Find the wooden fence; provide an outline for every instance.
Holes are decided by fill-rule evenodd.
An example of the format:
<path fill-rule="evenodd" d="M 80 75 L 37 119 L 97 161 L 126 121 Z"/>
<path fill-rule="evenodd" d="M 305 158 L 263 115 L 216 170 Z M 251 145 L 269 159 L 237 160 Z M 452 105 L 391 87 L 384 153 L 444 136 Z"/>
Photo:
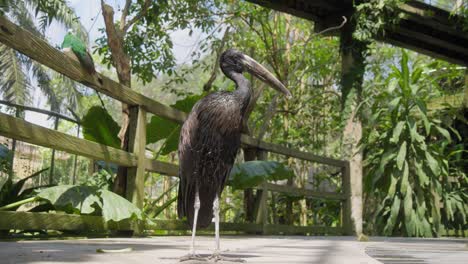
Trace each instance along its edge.
<path fill-rule="evenodd" d="M 177 176 L 177 165 L 145 158 L 147 112 L 181 124 L 186 119 L 186 113 L 162 104 L 130 89 L 100 74 L 92 75 L 87 74 L 77 61 L 72 60 L 43 40 L 11 22 L 5 16 L 0 16 L 0 42 L 16 50 L 50 68 L 72 79 L 131 106 L 131 110 L 136 112 L 136 118 L 130 120 L 130 140 L 131 152 L 107 146 L 69 135 L 33 124 L 6 114 L 0 113 L 0 135 L 14 139 L 70 153 L 129 167 L 126 198 L 141 208 L 143 204 L 145 171 L 154 172 L 169 176 Z M 351 221 L 350 180 L 349 162 L 320 156 L 261 141 L 243 134 L 241 139 L 243 145 L 261 151 L 275 153 L 308 161 L 324 164 L 341 168 L 342 180 L 342 193 L 322 192 L 269 183 L 259 186 L 265 191 L 286 193 L 341 201 L 341 227 L 307 226 L 293 226 L 268 224 L 266 219 L 267 195 L 262 196 L 260 208 L 256 223 L 222 223 L 221 228 L 225 231 L 233 231 L 254 232 L 270 234 L 352 234 L 354 229 Z M 116 223 L 105 223 L 101 217 L 93 216 L 22 212 L 0 212 L 0 230 L 21 229 L 19 230 L 36 229 L 96 231 L 111 230 L 131 230 L 139 232 L 145 229 L 188 230 L 183 222 L 175 220 L 167 221 L 156 221 L 153 225 L 127 221 Z"/>

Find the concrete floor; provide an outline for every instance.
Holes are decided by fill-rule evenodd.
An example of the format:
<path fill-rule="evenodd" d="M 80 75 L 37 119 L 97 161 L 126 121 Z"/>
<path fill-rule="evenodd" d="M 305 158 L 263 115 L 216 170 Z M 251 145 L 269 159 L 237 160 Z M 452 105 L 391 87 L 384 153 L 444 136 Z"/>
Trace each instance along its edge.
<path fill-rule="evenodd" d="M 334 263 L 338 264 L 407 263 L 468 263 L 468 240 L 454 239 L 409 239 L 387 238 L 371 238 L 369 242 L 357 242 L 354 237 L 317 237 L 287 236 L 269 237 L 255 236 L 224 236 L 221 242 L 224 255 L 243 259 L 248 263 L 310 263 L 323 264 Z M 129 238 L 54 240 L 7 242 L 0 242 L 0 264 L 35 263 L 123 263 L 127 264 L 152 263 L 179 263 L 178 258 L 187 253 L 190 237 L 182 236 L 173 237 Z M 198 238 L 198 253 L 204 256 L 209 256 L 214 245 L 212 237 L 204 236 Z M 133 248 L 132 252 L 120 253 L 96 253 L 98 248 L 107 249 Z M 187 261 L 186 264 L 212 262 Z M 224 261 L 219 263 L 233 263 Z"/>

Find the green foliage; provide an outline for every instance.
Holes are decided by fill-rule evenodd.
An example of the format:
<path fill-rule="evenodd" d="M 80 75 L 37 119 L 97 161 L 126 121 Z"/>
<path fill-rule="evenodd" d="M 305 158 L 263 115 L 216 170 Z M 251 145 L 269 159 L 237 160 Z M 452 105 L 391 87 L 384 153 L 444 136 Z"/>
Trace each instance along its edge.
<path fill-rule="evenodd" d="M 241 189 L 252 188 L 266 181 L 276 181 L 290 179 L 294 178 L 294 172 L 289 168 L 283 165 L 282 163 L 274 161 L 262 161 L 259 160 L 255 161 L 248 161 L 243 163 L 235 164 L 232 169 L 230 175 L 229 180 L 233 189 Z"/>
<path fill-rule="evenodd" d="M 158 116 L 153 116 L 150 122 L 147 126 L 147 144 L 154 143 L 164 139 L 165 141 L 163 146 L 162 146 L 159 154 L 166 155 L 173 151 L 177 150 L 180 135 L 181 125 L 175 123 L 166 119 L 162 118 Z M 185 112 L 190 112 L 195 103 L 203 97 L 203 95 L 192 95 L 178 101 L 170 106 Z"/>
<path fill-rule="evenodd" d="M 160 195 L 155 199 L 149 200 L 151 199 L 145 199 L 144 212 L 149 218 L 153 219 L 157 217 L 166 209 L 173 203 L 177 200 L 177 196 L 175 196 L 169 199 L 161 205 L 158 206 L 158 203 L 164 199 L 164 197 L 168 196 L 170 193 L 178 184 L 174 184 L 165 191 L 165 192 Z"/>
<path fill-rule="evenodd" d="M 12 204 L 25 199 L 32 197 L 34 193 L 32 192 L 35 190 L 44 187 L 44 186 L 35 187 L 23 189 L 26 182 L 35 178 L 39 176 L 44 172 L 48 170 L 48 168 L 36 172 L 31 175 L 24 178 L 15 182 L 13 180 L 10 176 L 1 187 L 0 192 L 0 207 L 5 205 Z M 16 207 L 9 208 L 9 210 L 15 210 L 20 206 L 14 206 Z"/>
<path fill-rule="evenodd" d="M 391 27 L 395 27 L 403 15 L 398 12 L 398 6 L 404 3 L 407 0 L 371 0 L 369 1 L 355 2 L 355 9 L 356 11 L 353 18 L 356 24 L 356 29 L 353 35 L 357 40 L 368 42 L 372 41 L 374 37 L 385 34 L 385 29 Z"/>
<path fill-rule="evenodd" d="M 120 127 L 109 114 L 106 109 L 100 106 L 92 106 L 88 111 L 82 119 L 82 123 L 83 133 L 85 139 L 100 143 L 109 146 L 116 148 L 120 148 L 120 140 L 118 137 Z"/>
<path fill-rule="evenodd" d="M 110 191 L 89 186 L 65 185 L 61 185 L 42 190 L 36 196 L 41 200 L 45 200 L 52 204 L 56 210 L 61 210 L 68 213 L 102 215 L 105 221 L 119 221 L 132 218 L 142 219 L 142 213 L 137 207 L 124 198 Z"/>
<path fill-rule="evenodd" d="M 369 120 L 362 141 L 366 156 L 365 167 L 365 191 L 371 196 L 377 199 L 379 206 L 376 211 L 376 228 L 379 233 L 385 235 L 398 235 L 432 237 L 440 234 L 441 209 L 439 205 L 441 199 L 446 193 L 443 189 L 442 185 L 449 175 L 449 165 L 447 156 L 444 152 L 443 148 L 453 140 L 450 133 L 440 120 L 429 114 L 425 103 L 432 90 L 436 88 L 436 83 L 430 78 L 423 75 L 425 68 L 416 61 L 411 65 L 408 61 L 408 56 L 404 51 L 399 67 L 391 65 L 391 71 L 384 83 L 385 88 L 376 96 L 367 113 Z M 466 209 L 462 202 L 467 197 L 457 196 L 457 208 L 461 208 L 465 215 Z M 446 206 L 441 210 L 447 210 Z"/>
<path fill-rule="evenodd" d="M 207 33 L 215 24 L 215 17 L 210 14 L 218 9 L 218 1 L 213 1 L 187 0 L 179 1 L 152 1 L 141 19 L 138 19 L 126 32 L 122 32 L 125 37 L 125 49 L 131 60 L 132 73 L 136 75 L 143 83 L 148 83 L 160 72 L 172 75 L 175 65 L 175 59 L 171 50 L 173 46 L 170 33 L 179 29 L 188 29 L 191 33 L 195 28 Z M 96 50 L 103 58 L 102 63 L 110 67 L 111 65 L 111 53 L 107 43 L 107 39 L 103 36 L 96 41 L 98 45 Z M 144 1 L 140 1 L 131 4 L 129 16 L 132 17 L 141 12 L 144 7 Z M 104 33 L 104 29 L 99 30 Z"/>

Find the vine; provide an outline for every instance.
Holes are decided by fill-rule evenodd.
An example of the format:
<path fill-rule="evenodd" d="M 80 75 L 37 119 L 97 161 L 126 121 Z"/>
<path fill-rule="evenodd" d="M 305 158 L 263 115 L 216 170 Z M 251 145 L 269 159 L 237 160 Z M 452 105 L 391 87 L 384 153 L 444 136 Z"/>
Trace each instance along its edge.
<path fill-rule="evenodd" d="M 356 28 L 352 36 L 357 40 L 366 42 L 370 42 L 375 36 L 384 35 L 386 29 L 396 26 L 403 16 L 403 13 L 399 12 L 398 7 L 407 0 L 371 0 L 354 4 L 355 9 L 354 18 Z"/>

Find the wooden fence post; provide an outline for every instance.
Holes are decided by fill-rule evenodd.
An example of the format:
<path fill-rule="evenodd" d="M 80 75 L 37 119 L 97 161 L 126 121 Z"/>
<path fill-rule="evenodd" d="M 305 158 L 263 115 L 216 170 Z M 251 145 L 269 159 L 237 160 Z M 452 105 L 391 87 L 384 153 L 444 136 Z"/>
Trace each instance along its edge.
<path fill-rule="evenodd" d="M 343 193 L 346 198 L 342 203 L 341 208 L 342 206 L 341 218 L 343 233 L 346 235 L 353 235 L 353 225 L 351 203 L 352 203 L 351 196 L 350 166 L 349 162 L 347 162 L 346 165 L 341 168 L 342 174 L 342 185 Z"/>
<path fill-rule="evenodd" d="M 132 116 L 136 116 L 136 119 L 131 119 L 129 125 L 129 149 L 137 158 L 137 166 L 128 168 L 126 198 L 142 210 L 144 202 L 145 164 L 146 130 L 146 111 L 141 107 L 134 106 L 130 108 L 130 111 L 138 111 Z M 142 233 L 144 226 L 140 223 L 135 223 L 133 231 L 137 235 Z"/>
<path fill-rule="evenodd" d="M 262 234 L 266 235 L 266 231 L 265 227 L 268 222 L 267 223 L 268 215 L 268 202 L 267 204 L 268 196 L 268 189 L 265 183 L 263 183 L 262 186 L 261 190 L 257 189 L 257 193 L 260 192 L 259 195 L 258 205 L 256 209 L 256 224 L 261 224 L 262 226 Z M 257 153 L 257 159 L 260 160 L 266 160 L 267 158 L 268 153 L 266 151 L 262 150 L 258 150 Z"/>

